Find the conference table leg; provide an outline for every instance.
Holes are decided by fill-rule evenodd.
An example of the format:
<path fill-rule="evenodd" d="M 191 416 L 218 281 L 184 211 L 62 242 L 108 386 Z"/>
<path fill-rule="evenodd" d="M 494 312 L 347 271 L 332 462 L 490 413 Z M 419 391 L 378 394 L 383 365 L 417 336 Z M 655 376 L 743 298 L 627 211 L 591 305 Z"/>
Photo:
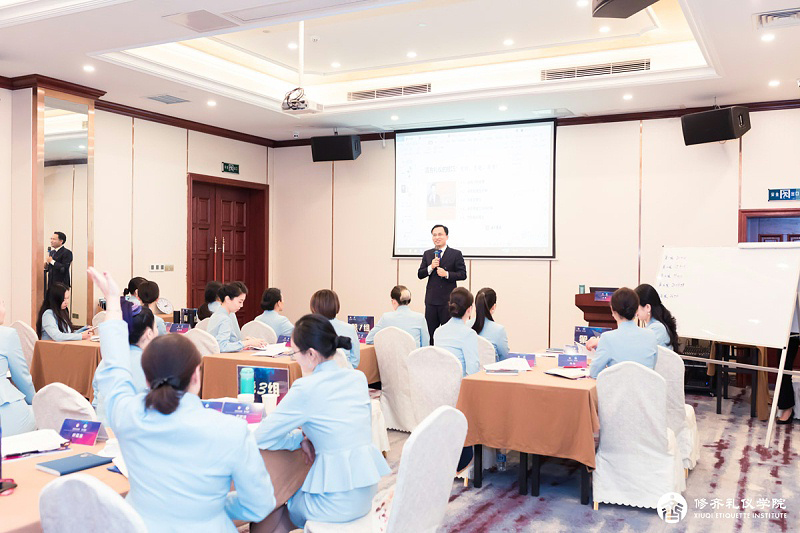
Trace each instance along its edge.
<path fill-rule="evenodd" d="M 527 486 L 528 484 L 528 453 L 519 452 L 519 470 L 518 474 L 519 494 L 522 495 L 526 495 L 528 490 Z"/>
<path fill-rule="evenodd" d="M 586 505 L 590 504 L 590 495 L 591 491 L 592 479 L 591 473 L 589 469 L 586 465 L 580 464 L 581 478 L 581 504 Z"/>
<path fill-rule="evenodd" d="M 529 454 L 531 459 L 531 495 L 538 497 L 540 493 L 540 475 L 541 459 L 541 455 L 535 454 Z"/>
<path fill-rule="evenodd" d="M 482 484 L 482 445 L 478 444 L 473 446 L 474 459 L 473 464 L 474 477 L 473 480 L 473 484 L 475 488 L 481 488 Z"/>

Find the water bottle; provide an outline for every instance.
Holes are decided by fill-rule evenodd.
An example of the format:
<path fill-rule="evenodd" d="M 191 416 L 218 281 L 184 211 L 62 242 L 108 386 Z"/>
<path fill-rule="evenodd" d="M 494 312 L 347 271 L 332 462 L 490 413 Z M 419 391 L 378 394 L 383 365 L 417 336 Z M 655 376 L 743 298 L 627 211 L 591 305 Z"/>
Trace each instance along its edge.
<path fill-rule="evenodd" d="M 506 449 L 498 449 L 496 453 L 496 457 L 497 467 L 498 472 L 506 472 Z"/>
<path fill-rule="evenodd" d="M 254 380 L 254 370 L 250 367 L 245 367 L 240 370 L 240 380 L 239 401 L 252 403 L 254 400 L 254 393 L 255 389 Z"/>

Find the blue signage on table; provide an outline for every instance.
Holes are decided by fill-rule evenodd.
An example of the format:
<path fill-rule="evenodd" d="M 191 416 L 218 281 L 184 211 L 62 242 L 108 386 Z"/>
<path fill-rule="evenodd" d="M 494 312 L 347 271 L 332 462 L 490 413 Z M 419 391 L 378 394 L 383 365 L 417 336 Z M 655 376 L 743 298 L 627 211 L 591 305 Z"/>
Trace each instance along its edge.
<path fill-rule="evenodd" d="M 564 368 L 587 368 L 587 355 L 569 354 L 558 354 L 558 366 Z"/>
<path fill-rule="evenodd" d="M 291 342 L 291 336 L 289 335 L 281 335 L 277 337 L 277 344 L 284 344 L 288 347 L 290 346 Z"/>
<path fill-rule="evenodd" d="M 535 367 L 535 354 L 513 353 L 509 353 L 505 359 L 514 358 L 519 358 L 526 359 L 530 367 Z"/>
<path fill-rule="evenodd" d="M 237 365 L 237 391 L 241 391 L 241 372 L 242 368 L 252 368 L 254 372 L 254 394 L 256 403 L 262 403 L 261 396 L 267 394 L 278 394 L 278 398 L 277 403 L 280 403 L 284 396 L 288 393 L 289 385 L 289 372 L 287 368 L 258 367 L 243 365 Z"/>
<path fill-rule="evenodd" d="M 594 301 L 599 302 L 609 302 L 614 291 L 596 291 L 594 294 Z"/>
<path fill-rule="evenodd" d="M 370 331 L 374 326 L 374 316 L 354 316 L 350 315 L 348 318 L 348 323 L 355 326 L 360 343 L 365 343 L 367 337 Z"/>
<path fill-rule="evenodd" d="M 101 422 L 97 421 L 70 419 L 65 419 L 63 423 L 59 434 L 63 438 L 69 440 L 71 443 L 92 446 L 94 445 L 100 432 Z"/>
<path fill-rule="evenodd" d="M 190 328 L 190 324 L 184 324 L 165 322 L 165 328 L 168 333 L 174 333 L 183 334 L 188 332 Z"/>
<path fill-rule="evenodd" d="M 264 404 L 246 403 L 224 402 L 221 413 L 235 416 L 238 418 L 246 420 L 248 424 L 259 423 L 263 417 L 264 411 Z"/>
<path fill-rule="evenodd" d="M 788 188 L 784 189 L 768 189 L 768 201 L 795 201 L 800 200 L 800 189 L 794 188 Z"/>
<path fill-rule="evenodd" d="M 203 407 L 211 409 L 222 412 L 223 404 L 223 402 L 217 401 L 207 401 L 203 400 L 202 403 Z"/>
<path fill-rule="evenodd" d="M 581 326 L 576 326 L 574 334 L 574 342 L 582 344 L 586 344 L 588 340 L 594 337 L 600 337 L 600 335 L 606 331 L 608 331 L 612 328 L 599 327 Z"/>

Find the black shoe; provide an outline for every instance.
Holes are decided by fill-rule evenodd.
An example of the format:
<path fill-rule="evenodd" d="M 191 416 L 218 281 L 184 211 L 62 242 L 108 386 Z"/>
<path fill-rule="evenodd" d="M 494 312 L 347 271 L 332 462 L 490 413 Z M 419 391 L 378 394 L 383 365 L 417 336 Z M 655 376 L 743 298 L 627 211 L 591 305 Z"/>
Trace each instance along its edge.
<path fill-rule="evenodd" d="M 784 420 L 779 419 L 781 418 L 776 419 L 776 423 L 780 425 L 792 424 L 794 417 L 794 410 L 792 407 L 791 414 L 788 419 Z"/>

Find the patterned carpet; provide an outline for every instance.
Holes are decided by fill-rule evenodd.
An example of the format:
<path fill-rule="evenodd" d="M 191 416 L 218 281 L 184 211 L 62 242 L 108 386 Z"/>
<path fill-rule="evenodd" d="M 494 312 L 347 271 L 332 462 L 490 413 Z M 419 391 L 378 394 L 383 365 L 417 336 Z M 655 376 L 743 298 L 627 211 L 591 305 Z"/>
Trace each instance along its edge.
<path fill-rule="evenodd" d="M 668 531 L 706 532 L 797 531 L 800 527 L 797 504 L 800 491 L 800 464 L 797 447 L 792 444 L 792 425 L 776 427 L 771 448 L 764 447 L 767 423 L 749 418 L 749 396 L 744 389 L 731 388 L 731 399 L 723 401 L 722 415 L 715 414 L 715 398 L 687 394 L 687 402 L 694 405 L 700 434 L 701 452 L 697 466 L 689 475 L 684 496 L 688 504 L 688 514 L 679 524 L 664 524 L 654 510 L 619 506 L 601 505 L 598 511 L 580 504 L 578 464 L 551 458 L 542 463 L 540 496 L 519 495 L 517 481 L 518 456 L 511 452 L 506 473 L 485 471 L 482 489 L 464 488 L 463 482 L 455 481 L 442 530 L 454 533 L 532 531 L 540 532 L 613 531 L 631 532 Z M 388 458 L 394 473 L 382 481 L 381 489 L 394 484 L 402 446 L 408 435 L 390 430 L 392 449 Z M 742 509 L 742 499 L 754 508 Z"/>

